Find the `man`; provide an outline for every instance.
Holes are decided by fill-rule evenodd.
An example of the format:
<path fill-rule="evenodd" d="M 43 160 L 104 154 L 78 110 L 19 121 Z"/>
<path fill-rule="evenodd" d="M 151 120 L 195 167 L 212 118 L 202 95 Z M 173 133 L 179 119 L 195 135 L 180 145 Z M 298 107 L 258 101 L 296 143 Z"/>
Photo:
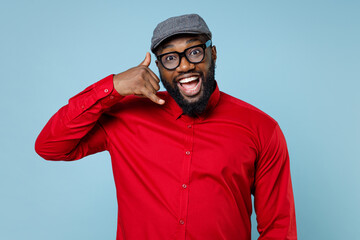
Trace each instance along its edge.
<path fill-rule="evenodd" d="M 158 92 L 160 79 L 148 68 L 151 61 L 149 52 L 140 65 L 116 75 L 111 75 L 92 85 L 74 97 L 52 117 L 38 137 L 35 147 L 38 154 L 49 160 L 75 160 L 107 149 L 111 156 L 118 203 L 118 218 L 117 239 L 207 239 L 251 239 L 251 223 L 250 218 L 252 211 L 251 194 L 254 195 L 260 239 L 297 239 L 296 230 L 294 204 L 289 167 L 289 159 L 285 139 L 276 121 L 253 106 L 219 91 L 214 76 L 214 68 L 217 56 L 216 49 L 211 43 L 212 35 L 203 19 L 195 13 L 166 19 L 155 28 L 150 48 L 156 56 L 161 81 L 168 92 Z"/>

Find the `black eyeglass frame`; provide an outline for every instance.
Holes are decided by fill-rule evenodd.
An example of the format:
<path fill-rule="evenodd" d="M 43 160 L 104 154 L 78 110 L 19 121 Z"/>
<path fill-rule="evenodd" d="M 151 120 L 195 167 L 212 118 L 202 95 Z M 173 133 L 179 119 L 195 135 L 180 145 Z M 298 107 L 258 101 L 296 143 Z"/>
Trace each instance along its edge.
<path fill-rule="evenodd" d="M 180 65 L 182 58 L 184 56 L 189 63 L 197 64 L 203 61 L 205 57 L 205 49 L 211 46 L 212 42 L 213 41 L 209 40 L 203 44 L 195 45 L 185 49 L 183 52 L 179 52 L 175 51 L 166 53 L 156 56 L 157 59 L 165 69 L 170 70 L 175 70 Z M 173 68 L 166 68 L 161 60 L 162 57 L 169 54 L 171 54 L 174 53 L 178 54 L 179 58 L 179 62 L 177 66 Z M 202 59 L 199 61 L 194 62 L 189 60 L 185 53 L 185 52 L 189 50 L 190 49 L 195 48 L 197 47 L 201 47 L 204 51 L 204 53 Z"/>

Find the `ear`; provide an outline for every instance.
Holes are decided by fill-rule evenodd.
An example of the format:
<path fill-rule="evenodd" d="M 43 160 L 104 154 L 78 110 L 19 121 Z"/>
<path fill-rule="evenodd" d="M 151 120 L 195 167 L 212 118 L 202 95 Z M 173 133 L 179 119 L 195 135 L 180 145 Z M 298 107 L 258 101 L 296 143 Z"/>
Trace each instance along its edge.
<path fill-rule="evenodd" d="M 157 60 L 155 60 L 156 65 L 159 69 L 159 61 Z"/>
<path fill-rule="evenodd" d="M 212 52 L 212 58 L 215 63 L 217 58 L 217 53 L 216 46 L 212 46 L 211 50 Z"/>

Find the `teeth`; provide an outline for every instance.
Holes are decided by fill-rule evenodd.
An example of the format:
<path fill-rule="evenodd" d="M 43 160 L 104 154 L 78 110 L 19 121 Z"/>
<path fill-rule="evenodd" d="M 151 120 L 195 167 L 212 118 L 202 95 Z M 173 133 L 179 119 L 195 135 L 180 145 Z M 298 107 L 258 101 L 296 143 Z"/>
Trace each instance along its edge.
<path fill-rule="evenodd" d="M 182 79 L 179 81 L 181 84 L 190 82 L 198 79 L 198 77 L 194 77 L 196 76 Z"/>

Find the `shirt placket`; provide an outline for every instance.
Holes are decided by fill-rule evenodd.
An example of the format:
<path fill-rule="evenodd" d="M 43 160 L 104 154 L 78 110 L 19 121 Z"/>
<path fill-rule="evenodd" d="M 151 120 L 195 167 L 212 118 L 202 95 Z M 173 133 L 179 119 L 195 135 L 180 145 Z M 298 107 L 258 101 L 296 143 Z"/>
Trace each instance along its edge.
<path fill-rule="evenodd" d="M 181 182 L 180 189 L 181 187 L 180 212 L 179 223 L 181 230 L 180 239 L 185 239 L 186 235 L 186 227 L 188 219 L 187 216 L 188 211 L 189 195 L 190 187 L 191 189 L 189 178 L 190 180 L 190 170 L 192 157 L 193 153 L 194 131 L 194 126 L 193 122 L 187 122 L 185 125 L 185 142 L 183 155 L 184 155 L 183 159 L 182 170 Z"/>

